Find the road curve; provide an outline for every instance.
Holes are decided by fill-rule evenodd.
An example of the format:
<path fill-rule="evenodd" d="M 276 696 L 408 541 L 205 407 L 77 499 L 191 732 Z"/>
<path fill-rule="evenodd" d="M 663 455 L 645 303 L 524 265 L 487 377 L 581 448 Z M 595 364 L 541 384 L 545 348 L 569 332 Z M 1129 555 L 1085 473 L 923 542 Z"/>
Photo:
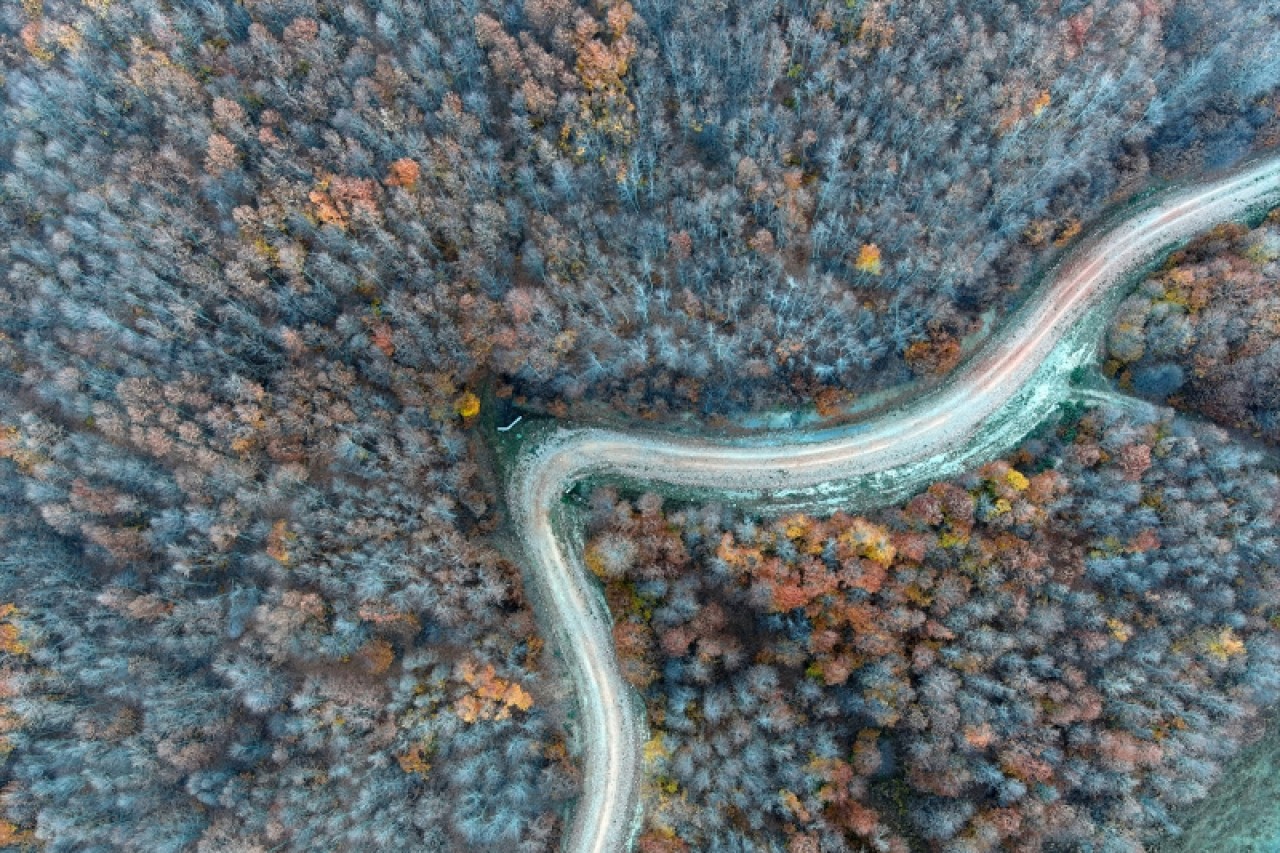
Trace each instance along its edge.
<path fill-rule="evenodd" d="M 1164 197 L 1078 247 L 1053 272 L 1052 278 L 1011 317 L 1006 328 L 970 359 L 948 384 L 874 420 L 827 433 L 729 442 L 599 429 L 560 429 L 521 452 L 508 481 L 508 505 L 515 535 L 523 548 L 530 593 L 576 687 L 583 762 L 583 792 L 563 842 L 567 853 L 614 853 L 628 849 L 638 830 L 640 754 L 645 734 L 642 705 L 623 679 L 614 653 L 610 615 L 582 560 L 581 532 L 570 529 L 561 498 L 574 483 L 586 477 L 617 477 L 671 488 L 701 490 L 795 507 L 828 505 L 838 483 L 856 483 L 865 503 L 891 501 L 923 485 L 1006 451 L 1047 415 L 1066 394 L 1069 370 L 1093 359 L 1106 297 L 1127 275 L 1166 248 L 1216 224 L 1280 202 L 1280 156 Z"/>

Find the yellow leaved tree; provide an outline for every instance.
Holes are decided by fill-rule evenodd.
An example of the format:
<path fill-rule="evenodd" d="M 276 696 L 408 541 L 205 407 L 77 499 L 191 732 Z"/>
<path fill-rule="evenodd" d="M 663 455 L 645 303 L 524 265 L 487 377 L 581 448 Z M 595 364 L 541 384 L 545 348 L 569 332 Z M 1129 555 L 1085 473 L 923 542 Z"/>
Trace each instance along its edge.
<path fill-rule="evenodd" d="M 882 271 L 881 249 L 874 243 L 865 243 L 860 247 L 855 264 L 855 270 L 873 275 L 880 275 Z"/>

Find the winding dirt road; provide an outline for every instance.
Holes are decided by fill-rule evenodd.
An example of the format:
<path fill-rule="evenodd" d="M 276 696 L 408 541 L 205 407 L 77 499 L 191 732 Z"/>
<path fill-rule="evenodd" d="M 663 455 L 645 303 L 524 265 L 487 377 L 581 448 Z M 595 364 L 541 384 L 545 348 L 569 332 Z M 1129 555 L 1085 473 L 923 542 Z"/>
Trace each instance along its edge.
<path fill-rule="evenodd" d="M 645 728 L 641 703 L 623 680 L 614 652 L 610 617 L 596 585 L 582 563 L 581 531 L 572 530 L 560 499 L 575 482 L 590 477 L 611 477 L 797 508 L 887 502 L 1007 450 L 1046 417 L 1067 393 L 1071 369 L 1093 360 L 1107 298 L 1130 273 L 1166 248 L 1214 225 L 1280 202 L 1279 156 L 1169 196 L 1084 243 L 1053 271 L 1052 277 L 946 385 L 876 419 L 833 432 L 731 442 L 594 429 L 562 429 L 521 453 L 508 484 L 508 502 L 516 535 L 523 546 L 531 594 L 572 677 L 578 697 L 584 788 L 563 846 L 571 853 L 616 853 L 630 847 L 639 826 L 639 777 Z"/>

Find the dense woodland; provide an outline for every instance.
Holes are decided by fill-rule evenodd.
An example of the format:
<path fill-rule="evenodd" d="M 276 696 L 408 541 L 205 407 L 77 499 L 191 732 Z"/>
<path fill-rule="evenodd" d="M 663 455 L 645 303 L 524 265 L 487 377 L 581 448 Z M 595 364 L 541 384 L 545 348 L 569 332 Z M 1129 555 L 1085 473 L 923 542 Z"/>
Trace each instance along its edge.
<path fill-rule="evenodd" d="M 49 851 L 553 850 L 580 780 L 566 745 L 569 689 L 543 651 L 516 566 L 499 551 L 498 484 L 479 427 L 495 397 L 557 414 L 724 415 L 781 403 L 845 397 L 948 369 L 984 311 L 997 320 L 1029 269 L 1070 240 L 1095 212 L 1150 180 L 1226 166 L 1279 137 L 1280 30 L 1275 2 L 606 2 L 24 0 L 0 4 L 0 637 L 0 844 L 39 844 Z M 882 793 L 853 805 L 858 786 L 901 777 L 869 766 L 895 742 L 905 726 L 851 697 L 868 682 L 840 625 L 815 674 L 742 688 L 810 725 L 820 756 L 772 757 L 766 828 L 795 823 L 799 846 L 875 823 L 906 839 L 976 832 L 991 801 L 919 789 L 934 824 L 898 824 Z M 1184 640 L 1200 671 L 1171 670 L 1167 684 L 1198 683 L 1228 737 L 1247 715 L 1267 653 L 1251 604 L 1227 605 L 1223 592 L 1194 611 L 1225 616 Z M 716 733 L 678 709 L 707 685 L 654 659 L 649 701 L 674 733 L 664 782 L 708 802 L 680 755 Z M 1144 425 L 1120 430 L 1199 471 L 1193 483 L 1249 493 L 1228 505 L 1234 531 L 1266 515 L 1267 484 Z M 772 613 L 753 598 L 719 632 L 759 618 L 773 634 L 740 634 L 740 656 L 752 666 L 772 635 L 782 668 L 807 644 L 796 608 Z M 1051 765 L 1065 831 L 1119 825 L 1118 813 L 1088 811 L 1067 757 Z M 992 721 L 989 749 L 1044 748 L 1051 720 Z M 1190 483 L 1161 545 L 1221 520 Z M 1196 776 L 1227 738 L 1179 752 L 1180 769 L 1127 776 L 1153 786 Z M 1086 548 L 1087 531 L 1050 514 L 1026 547 Z M 946 752 L 964 791 L 993 778 L 968 752 Z M 667 809 L 659 814 L 698 847 L 714 825 Z M 1221 661 L 1196 650 L 1226 629 L 1250 651 Z M 1087 679 L 1106 668 L 1091 656 L 1037 679 Z M 1001 807 L 1030 822 L 1031 770 Z M 1106 593 L 1094 611 L 1131 626 L 1140 614 Z M 1176 798 L 1130 794 L 1141 832 L 1161 824 L 1147 804 Z M 856 720 L 868 720 L 864 763 L 844 768 Z M 844 804 L 835 818 L 810 783 L 823 772 Z M 905 672 L 881 668 L 885 691 L 913 689 Z M 774 806 L 784 783 L 811 822 Z M 910 629 L 889 622 L 885 648 L 906 648 Z M 1042 635 L 1111 630 L 1052 621 Z M 1203 735 L 1199 706 L 1169 712 Z M 1083 471 L 1062 488 L 1103 497 Z M 971 592 L 976 626 L 992 592 L 977 584 Z M 1270 554 L 1260 556 L 1233 571 L 1258 577 Z M 1116 428 L 1094 420 L 1101 454 Z M 738 596 L 728 578 L 705 596 Z M 1166 557 L 1172 585 L 1188 563 Z M 985 657 L 971 675 L 997 679 Z M 1069 759 L 1096 766 L 1085 745 Z"/>
<path fill-rule="evenodd" d="M 626 676 L 645 696 L 652 738 L 645 750 L 650 782 L 644 853 L 742 850 L 843 851 L 1139 850 L 1152 839 L 1178 832 L 1179 810 L 1204 796 L 1226 758 L 1257 732 L 1259 710 L 1280 699 L 1280 544 L 1276 527 L 1280 481 L 1217 427 L 1195 427 L 1166 411 L 1146 417 L 1067 405 L 1056 423 L 1008 457 L 951 482 L 937 483 L 902 506 L 862 516 L 755 518 L 722 506 L 686 507 L 664 514 L 660 497 L 622 500 L 610 489 L 592 495 L 587 563 L 603 580 L 618 621 L 614 632 Z"/>
<path fill-rule="evenodd" d="M 1237 225 L 1223 227 L 1172 256 L 1158 274 L 1141 283 L 1133 295 L 1124 302 L 1108 333 L 1106 371 L 1126 390 L 1159 402 L 1169 402 L 1273 444 L 1280 443 L 1280 211 L 1276 211 L 1252 231 Z"/>

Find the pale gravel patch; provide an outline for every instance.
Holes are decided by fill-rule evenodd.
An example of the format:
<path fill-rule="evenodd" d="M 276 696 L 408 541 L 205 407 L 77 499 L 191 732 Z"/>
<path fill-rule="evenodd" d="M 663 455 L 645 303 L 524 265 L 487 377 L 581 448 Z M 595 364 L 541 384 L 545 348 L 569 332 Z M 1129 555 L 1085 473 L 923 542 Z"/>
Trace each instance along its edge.
<path fill-rule="evenodd" d="M 612 641 L 611 618 L 597 586 L 582 562 L 582 532 L 564 517 L 561 498 L 574 483 L 588 477 L 613 477 L 782 509 L 816 511 L 890 504 L 935 481 L 949 478 L 1009 451 L 1068 397 L 1071 371 L 1096 361 L 1097 344 L 1120 282 L 1165 249 L 1219 223 L 1280 202 L 1280 158 L 1271 158 L 1219 179 L 1182 190 L 1082 244 L 1051 271 L 1051 280 L 1011 317 L 1005 330 L 982 347 L 945 385 L 875 419 L 833 431 L 810 431 L 731 441 L 601 429 L 562 429 L 522 452 L 508 483 L 508 503 L 517 540 L 522 543 L 532 598 L 576 686 L 580 714 L 576 736 L 583 759 L 583 790 L 563 845 L 570 853 L 609 853 L 629 849 L 639 831 L 640 750 L 646 738 L 642 701 L 622 680 Z"/>

